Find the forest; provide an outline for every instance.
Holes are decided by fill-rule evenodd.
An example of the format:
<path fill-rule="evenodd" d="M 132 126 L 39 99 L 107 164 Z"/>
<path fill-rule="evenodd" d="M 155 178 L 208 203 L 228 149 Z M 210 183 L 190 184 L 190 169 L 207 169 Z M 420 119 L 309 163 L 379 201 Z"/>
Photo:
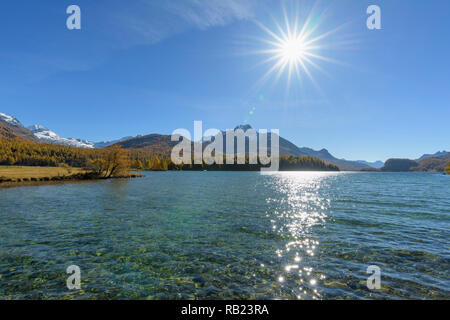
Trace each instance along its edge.
<path fill-rule="evenodd" d="M 201 171 L 205 170 L 216 171 L 256 171 L 261 169 L 261 165 L 250 164 L 247 156 L 245 164 L 222 165 L 218 164 L 212 165 L 200 164 L 202 165 L 188 164 L 176 165 L 167 157 L 162 154 L 143 150 L 124 149 L 117 145 L 101 149 L 83 149 L 64 146 L 32 142 L 24 139 L 2 139 L 0 141 L 0 165 L 17 166 L 32 166 L 51 167 L 68 166 L 76 168 L 85 168 L 105 178 L 113 176 L 130 169 L 139 170 L 162 171 L 172 170 L 177 171 Z M 280 171 L 307 171 L 311 170 L 330 171 L 339 171 L 338 167 L 313 157 L 280 156 Z"/>
<path fill-rule="evenodd" d="M 130 152 L 117 146 L 101 149 L 85 149 L 49 144 L 33 142 L 20 138 L 10 139 L 0 138 L 0 165 L 7 166 L 22 166 L 45 167 L 69 167 L 86 169 L 89 173 L 85 178 L 100 178 L 123 177 L 129 176 L 130 163 Z"/>
<path fill-rule="evenodd" d="M 249 159 L 247 156 L 246 159 L 245 164 L 237 164 L 237 160 L 235 156 L 234 164 L 218 164 L 208 165 L 204 163 L 200 164 L 192 164 L 195 162 L 192 160 L 191 164 L 185 164 L 177 165 L 172 162 L 170 158 L 167 158 L 160 156 L 149 157 L 151 158 L 141 159 L 135 159 L 132 163 L 132 168 L 138 170 L 161 171 L 205 171 L 260 171 L 263 166 L 259 164 L 249 164 Z M 326 163 L 318 158 L 306 156 L 280 156 L 280 171 L 339 171 L 339 168 L 335 165 Z"/>

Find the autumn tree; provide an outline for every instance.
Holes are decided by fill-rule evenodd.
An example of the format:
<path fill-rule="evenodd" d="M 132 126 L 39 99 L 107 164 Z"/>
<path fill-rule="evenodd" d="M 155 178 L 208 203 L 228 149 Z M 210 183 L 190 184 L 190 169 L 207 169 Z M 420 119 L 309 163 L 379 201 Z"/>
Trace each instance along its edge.
<path fill-rule="evenodd" d="M 144 169 L 143 168 L 143 165 L 141 160 L 137 159 L 134 163 L 133 168 L 140 170 Z"/>
<path fill-rule="evenodd" d="M 446 170 L 446 173 L 450 175 L 450 162 L 449 162 L 445 170 Z"/>
<path fill-rule="evenodd" d="M 168 163 L 165 158 L 162 158 L 160 162 L 161 164 L 161 168 L 160 170 L 164 171 L 168 171 Z"/>
<path fill-rule="evenodd" d="M 150 170 L 152 166 L 152 162 L 150 160 L 146 160 L 145 167 L 146 170 Z"/>
<path fill-rule="evenodd" d="M 158 156 L 156 156 L 153 161 L 152 165 L 151 170 L 156 171 L 162 170 L 161 169 L 161 164 L 160 160 Z"/>
<path fill-rule="evenodd" d="M 100 177 L 105 178 L 128 176 L 129 172 L 130 165 L 129 154 L 126 150 L 124 150 L 119 146 L 112 146 L 101 150 L 100 157 L 90 161 L 88 168 L 94 172 Z"/>

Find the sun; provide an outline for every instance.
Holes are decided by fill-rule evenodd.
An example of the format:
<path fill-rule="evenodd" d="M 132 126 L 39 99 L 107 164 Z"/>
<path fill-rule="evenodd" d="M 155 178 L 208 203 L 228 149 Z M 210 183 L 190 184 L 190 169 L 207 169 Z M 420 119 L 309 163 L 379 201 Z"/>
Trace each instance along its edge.
<path fill-rule="evenodd" d="M 271 29 L 259 22 L 256 24 L 269 36 L 260 40 L 270 47 L 263 50 L 258 51 L 259 54 L 270 55 L 263 63 L 273 63 L 272 67 L 266 73 L 260 81 L 264 81 L 273 74 L 276 74 L 276 81 L 280 78 L 282 74 L 287 73 L 289 86 L 294 75 L 300 80 L 306 75 L 317 87 L 317 84 L 313 78 L 312 69 L 316 69 L 326 74 L 326 71 L 319 65 L 318 61 L 337 62 L 320 54 L 321 50 L 327 48 L 326 38 L 340 29 L 339 28 L 323 33 L 319 33 L 318 30 L 323 21 L 317 19 L 318 15 L 311 11 L 304 21 L 301 21 L 297 11 L 294 19 L 289 18 L 284 7 L 283 7 L 284 17 L 284 28 L 274 19 L 275 28 Z"/>
<path fill-rule="evenodd" d="M 290 38 L 280 43 L 279 47 L 279 57 L 284 63 L 295 64 L 299 63 L 304 58 L 307 48 L 301 38 Z"/>

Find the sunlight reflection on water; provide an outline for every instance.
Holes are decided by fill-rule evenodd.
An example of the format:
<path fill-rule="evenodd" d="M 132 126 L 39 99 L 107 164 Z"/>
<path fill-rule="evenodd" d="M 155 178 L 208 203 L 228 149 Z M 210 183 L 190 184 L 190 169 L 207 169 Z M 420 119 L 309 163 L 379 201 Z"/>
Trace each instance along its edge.
<path fill-rule="evenodd" d="M 94 183 L 9 189 L 0 190 L 0 299 L 257 299 L 428 299 L 449 299 L 448 289 L 450 204 L 448 197 L 449 179 L 441 175 L 414 173 L 407 174 L 385 173 L 332 173 L 288 172 L 265 174 L 249 172 L 150 172 L 143 179 L 104 181 Z M 66 267 L 74 263 L 83 269 L 83 291 L 77 292 L 66 291 Z M 383 277 L 381 291 L 367 290 L 367 265 L 376 265 L 381 268 Z"/>
<path fill-rule="evenodd" d="M 272 214 L 271 219 L 273 230 L 281 235 L 289 235 L 291 241 L 287 242 L 284 248 L 276 250 L 275 254 L 281 260 L 284 267 L 281 271 L 278 279 L 282 284 L 290 281 L 303 284 L 295 292 L 298 299 L 310 298 L 315 299 L 321 298 L 320 294 L 315 287 L 318 280 L 324 280 L 326 276 L 317 272 L 308 264 L 309 258 L 314 256 L 320 244 L 316 239 L 312 227 L 324 227 L 330 206 L 331 199 L 325 197 L 321 190 L 326 187 L 331 179 L 343 173 L 307 172 L 278 172 L 272 174 L 271 187 L 276 190 L 277 194 L 266 199 L 267 204 L 272 208 L 278 208 Z"/>

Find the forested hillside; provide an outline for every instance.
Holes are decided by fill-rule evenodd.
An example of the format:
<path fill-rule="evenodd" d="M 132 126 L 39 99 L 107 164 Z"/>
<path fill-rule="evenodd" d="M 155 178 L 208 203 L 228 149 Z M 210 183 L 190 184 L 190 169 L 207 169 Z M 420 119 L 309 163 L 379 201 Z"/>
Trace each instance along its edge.
<path fill-rule="evenodd" d="M 440 157 L 426 157 L 419 161 L 409 160 L 411 159 L 390 159 L 386 161 L 385 166 L 380 171 L 395 172 L 405 172 L 409 171 L 424 172 L 444 172 L 447 165 L 450 160 L 450 154 L 448 153 Z"/>
<path fill-rule="evenodd" d="M 104 165 L 104 161 L 114 156 L 120 157 L 122 166 L 126 166 L 141 170 L 152 170 L 156 171 L 175 170 L 212 170 L 247 171 L 260 170 L 261 165 L 254 165 L 248 164 L 248 156 L 246 163 L 241 165 L 216 165 L 208 166 L 204 164 L 200 165 L 189 165 L 191 164 L 177 165 L 173 164 L 170 158 L 164 153 L 159 153 L 146 150 L 123 150 L 118 145 L 102 149 L 86 149 L 57 145 L 32 142 L 24 139 L 8 139 L 0 138 L 0 165 L 4 165 L 54 167 L 64 165 L 81 168 L 88 168 L 92 170 L 100 170 Z M 334 165 L 326 163 L 318 158 L 310 157 L 280 156 L 280 170 L 285 171 L 304 171 L 308 170 L 323 171 L 339 171 L 338 167 Z"/>
<path fill-rule="evenodd" d="M 4 121 L 0 121 L 0 138 L 10 139 L 19 138 L 23 138 L 27 139 L 31 141 L 37 141 L 36 137 L 35 137 L 31 131 L 21 126 L 15 126 L 8 123 Z"/>
<path fill-rule="evenodd" d="M 83 149 L 57 145 L 38 143 L 22 139 L 8 139 L 0 138 L 0 165 L 11 165 L 34 166 L 56 166 L 64 164 L 74 167 L 85 167 L 89 160 L 95 159 L 98 155 L 98 150 Z"/>
<path fill-rule="evenodd" d="M 224 158 L 224 164 L 207 165 L 206 163 L 200 164 L 194 164 L 193 159 L 191 164 L 187 164 L 177 165 L 172 162 L 170 158 L 156 156 L 151 158 L 142 158 L 134 160 L 132 163 L 133 168 L 139 170 L 164 171 L 168 170 L 195 171 L 201 171 L 205 170 L 210 171 L 259 171 L 263 166 L 259 164 L 249 164 L 249 159 L 247 156 L 244 164 L 237 164 L 237 159 L 235 156 L 235 164 L 227 164 Z M 326 163 L 318 158 L 305 156 L 295 157 L 297 156 L 280 156 L 280 171 L 339 171 L 339 168 L 335 165 Z"/>
<path fill-rule="evenodd" d="M 325 149 L 318 151 L 308 148 L 299 148 L 296 145 L 280 136 L 279 139 L 279 154 L 282 156 L 294 156 L 296 157 L 307 156 L 320 159 L 326 162 L 337 166 L 342 170 L 358 170 L 370 167 L 366 164 L 355 161 L 349 161 L 342 159 L 338 159 L 333 156 Z M 119 142 L 118 145 L 119 145 L 126 149 L 133 149 L 160 155 L 161 156 L 170 157 L 171 149 L 179 143 L 171 141 L 171 136 L 167 135 L 151 134 L 152 135 L 141 136 L 129 139 L 129 140 Z M 227 145 L 224 132 L 222 132 L 223 146 L 223 152 L 225 153 L 227 149 Z M 250 142 L 248 137 L 245 138 L 245 146 L 246 154 L 248 154 L 249 146 Z M 235 129 L 241 129 L 245 131 L 252 128 L 248 125 L 235 127 Z M 269 134 L 267 141 L 267 148 L 270 153 L 271 141 L 271 137 Z M 234 144 L 234 152 L 237 153 L 237 140 L 235 137 Z M 206 148 L 210 142 L 204 142 L 202 148 Z M 259 146 L 257 143 L 257 150 L 259 150 Z M 257 139 L 259 139 L 259 134 L 257 134 Z"/>
<path fill-rule="evenodd" d="M 416 168 L 414 168 L 414 171 L 420 171 L 427 172 L 431 171 L 438 172 L 444 172 L 445 169 L 447 165 L 450 160 L 450 153 L 448 153 L 440 157 L 434 157 L 426 158 L 418 162 L 418 164 Z"/>

